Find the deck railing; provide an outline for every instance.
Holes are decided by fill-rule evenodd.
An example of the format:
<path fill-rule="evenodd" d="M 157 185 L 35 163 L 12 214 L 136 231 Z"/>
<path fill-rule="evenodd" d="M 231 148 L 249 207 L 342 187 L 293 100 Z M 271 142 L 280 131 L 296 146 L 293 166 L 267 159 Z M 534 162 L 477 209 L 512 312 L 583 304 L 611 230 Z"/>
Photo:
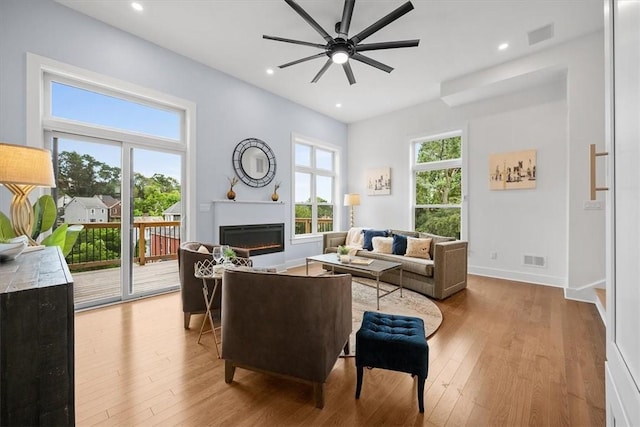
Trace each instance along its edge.
<path fill-rule="evenodd" d="M 312 232 L 312 218 L 295 218 L 295 234 L 308 234 Z M 318 233 L 333 231 L 333 218 L 318 218 Z"/>
<path fill-rule="evenodd" d="M 119 266 L 121 262 L 121 242 L 120 238 L 121 224 L 116 222 L 107 223 L 83 223 L 83 228 L 76 243 L 66 258 L 71 271 L 98 269 Z M 135 221 L 132 236 L 135 242 L 134 251 L 134 261 L 140 265 L 159 260 L 176 259 L 180 242 L 180 221 Z M 311 233 L 312 218 L 297 218 L 295 222 L 295 234 L 306 234 Z M 319 218 L 318 223 L 318 232 L 327 232 L 333 230 L 333 218 Z"/>
<path fill-rule="evenodd" d="M 66 258 L 71 271 L 94 269 L 119 266 L 121 262 L 121 242 L 120 238 L 121 224 L 114 222 L 109 223 L 83 223 L 83 228 L 76 243 Z M 135 243 L 134 248 L 134 262 L 143 265 L 148 262 L 171 259 L 177 259 L 177 254 L 180 243 L 180 221 L 136 221 L 133 226 L 132 235 Z"/>

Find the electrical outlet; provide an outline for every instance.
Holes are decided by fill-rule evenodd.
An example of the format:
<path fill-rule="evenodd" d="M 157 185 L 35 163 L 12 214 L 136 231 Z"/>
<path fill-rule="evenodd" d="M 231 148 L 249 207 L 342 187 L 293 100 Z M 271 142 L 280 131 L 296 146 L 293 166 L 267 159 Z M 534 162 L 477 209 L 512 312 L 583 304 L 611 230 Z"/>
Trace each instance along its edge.
<path fill-rule="evenodd" d="M 492 251 L 491 253 L 490 251 L 490 259 L 495 260 L 497 259 L 497 253 L 496 251 Z"/>

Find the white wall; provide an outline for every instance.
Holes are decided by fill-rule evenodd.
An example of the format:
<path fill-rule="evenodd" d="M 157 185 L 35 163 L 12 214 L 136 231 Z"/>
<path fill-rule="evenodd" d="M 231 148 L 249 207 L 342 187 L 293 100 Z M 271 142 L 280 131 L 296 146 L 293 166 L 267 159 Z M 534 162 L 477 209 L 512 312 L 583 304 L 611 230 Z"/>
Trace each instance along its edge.
<path fill-rule="evenodd" d="M 604 211 L 585 211 L 582 204 L 588 197 L 588 144 L 597 142 L 601 147 L 604 136 L 603 34 L 599 32 L 557 47 L 479 72 L 476 81 L 495 80 L 495 76 L 507 78 L 550 67 L 567 69 L 561 80 L 552 79 L 539 86 L 457 107 L 449 107 L 439 99 L 368 120 L 349 125 L 349 192 L 360 192 L 362 205 L 356 208 L 356 225 L 405 229 L 412 226 L 409 141 L 412 137 L 433 135 L 461 129 L 467 144 L 467 185 L 465 189 L 469 217 L 467 238 L 470 244 L 469 271 L 499 277 L 548 284 L 576 289 L 600 282 L 604 276 Z M 538 181 L 536 190 L 488 191 L 488 154 L 532 148 L 538 150 Z M 364 180 L 367 168 L 392 167 L 392 194 L 388 196 L 366 196 Z M 547 256 L 548 267 L 544 269 L 522 266 L 522 254 Z M 491 251 L 499 252 L 496 260 L 490 260 Z"/>
<path fill-rule="evenodd" d="M 0 0 L 0 141 L 21 144 L 26 144 L 26 56 L 29 52 L 193 102 L 197 105 L 196 130 L 196 185 L 195 216 L 186 220 L 196 222 L 194 240 L 209 241 L 213 239 L 213 211 L 200 211 L 201 206 L 211 205 L 212 200 L 224 198 L 228 188 L 227 176 L 233 176 L 232 153 L 236 144 L 247 137 L 260 138 L 269 144 L 277 159 L 276 181 L 282 181 L 281 200 L 291 206 L 291 133 L 297 133 L 347 149 L 347 128 L 345 124 L 306 108 L 112 27 L 49 0 Z M 255 189 L 240 183 L 235 188 L 239 200 L 269 200 L 274 186 Z M 288 245 L 286 259 L 297 259 L 319 252 L 318 242 L 308 244 Z M 6 189 L 0 187 L 0 210 L 7 212 L 10 198 Z M 285 215 L 286 237 L 291 235 L 291 216 L 288 208 Z M 259 223 L 260 211 L 254 209 L 251 213 Z M 341 174 L 346 176 L 346 164 L 342 164 Z"/>

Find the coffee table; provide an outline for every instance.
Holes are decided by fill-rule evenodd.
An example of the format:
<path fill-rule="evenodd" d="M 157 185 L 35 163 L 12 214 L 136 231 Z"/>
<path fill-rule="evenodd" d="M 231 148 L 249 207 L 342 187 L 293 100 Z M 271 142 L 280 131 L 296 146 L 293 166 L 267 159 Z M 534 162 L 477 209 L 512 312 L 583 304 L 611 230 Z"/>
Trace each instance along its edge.
<path fill-rule="evenodd" d="M 402 264 L 394 262 L 379 260 L 374 260 L 369 264 L 355 264 L 352 262 L 344 263 L 339 260 L 337 254 L 331 253 L 318 255 L 312 256 L 306 258 L 306 274 L 309 275 L 309 262 L 319 262 L 331 266 L 331 274 L 335 273 L 335 268 L 339 268 L 351 272 L 365 273 L 372 276 L 376 279 L 377 301 L 377 309 L 379 311 L 380 299 L 400 289 L 400 295 L 402 298 L 402 272 L 403 274 Z M 380 282 L 380 277 L 384 274 L 394 270 L 399 270 L 400 278 L 400 285 L 394 289 L 387 291 L 383 289 L 381 295 Z M 352 257 L 352 259 L 359 259 L 366 260 L 369 258 Z M 361 282 L 357 282 L 367 286 L 372 286 Z"/>

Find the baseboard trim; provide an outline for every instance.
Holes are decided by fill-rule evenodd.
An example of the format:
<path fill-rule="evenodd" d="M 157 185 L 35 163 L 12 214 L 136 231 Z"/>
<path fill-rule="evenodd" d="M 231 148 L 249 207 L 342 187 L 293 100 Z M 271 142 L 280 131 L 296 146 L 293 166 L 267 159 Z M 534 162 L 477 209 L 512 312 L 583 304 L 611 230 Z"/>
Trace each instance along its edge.
<path fill-rule="evenodd" d="M 603 279 L 577 288 L 570 288 L 572 287 L 565 288 L 565 299 L 573 300 L 581 302 L 586 302 L 598 305 L 597 304 L 597 297 L 595 293 L 595 289 L 604 287 L 605 283 L 607 282 Z M 604 322 L 604 316 L 603 319 Z"/>
<path fill-rule="evenodd" d="M 562 277 L 546 275 L 527 273 L 516 271 L 490 268 L 470 265 L 468 268 L 468 273 L 480 276 L 489 277 L 523 282 L 547 286 L 565 288 L 566 286 L 566 278 Z"/>
<path fill-rule="evenodd" d="M 599 298 L 595 297 L 595 304 L 604 326 L 605 326 L 606 329 L 607 322 L 606 324 L 606 310 L 603 306 Z"/>

